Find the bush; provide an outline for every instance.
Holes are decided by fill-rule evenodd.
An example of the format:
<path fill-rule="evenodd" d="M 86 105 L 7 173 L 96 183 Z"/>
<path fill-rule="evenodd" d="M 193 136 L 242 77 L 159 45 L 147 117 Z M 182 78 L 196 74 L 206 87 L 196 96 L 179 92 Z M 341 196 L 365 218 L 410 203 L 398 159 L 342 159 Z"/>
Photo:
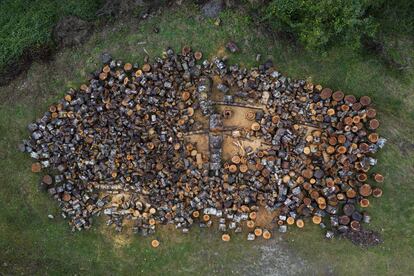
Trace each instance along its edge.
<path fill-rule="evenodd" d="M 278 30 L 291 32 L 306 48 L 314 50 L 317 49 L 321 50 L 329 46 L 345 43 L 354 48 L 359 48 L 361 44 L 361 36 L 373 37 L 378 27 L 378 23 L 373 17 L 368 14 L 368 10 L 382 4 L 379 0 L 373 3 L 368 0 L 272 0 L 269 4 L 264 7 L 265 20 Z"/>
<path fill-rule="evenodd" d="M 373 15 L 377 18 L 380 23 L 381 32 L 385 32 L 390 34 L 394 34 L 396 33 L 410 36 L 414 35 L 414 1 L 410 0 L 388 0 L 384 2 L 385 3 L 373 11 Z"/>
<path fill-rule="evenodd" d="M 39 48 L 51 42 L 51 32 L 55 23 L 58 21 L 61 16 L 70 15 L 75 15 L 85 19 L 92 19 L 100 5 L 101 0 L 66 0 L 62 1 L 48 0 L 0 0 L 0 71 L 9 64 L 22 56 L 25 51 L 34 48 Z"/>

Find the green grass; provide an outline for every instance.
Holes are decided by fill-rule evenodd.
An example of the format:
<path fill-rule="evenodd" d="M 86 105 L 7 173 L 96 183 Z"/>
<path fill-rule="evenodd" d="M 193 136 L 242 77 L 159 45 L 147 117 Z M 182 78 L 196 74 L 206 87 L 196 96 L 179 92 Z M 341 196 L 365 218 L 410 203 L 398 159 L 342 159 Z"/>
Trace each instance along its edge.
<path fill-rule="evenodd" d="M 90 231 L 72 233 L 64 220 L 60 218 L 56 203 L 45 194 L 39 191 L 38 184 L 41 176 L 30 172 L 31 158 L 17 150 L 18 143 L 27 136 L 26 125 L 40 117 L 50 104 L 58 99 L 71 87 L 77 87 L 87 79 L 88 73 L 98 68 L 100 53 L 108 50 L 114 57 L 141 63 L 147 51 L 151 58 L 159 56 L 167 46 L 178 50 L 185 44 L 202 51 L 206 57 L 214 57 L 228 40 L 234 40 L 241 50 L 235 54 L 225 53 L 228 57 L 228 63 L 240 63 L 246 66 L 256 66 L 255 55 L 260 52 L 263 60 L 271 58 L 280 71 L 293 78 L 311 78 L 314 82 L 360 96 L 366 94 L 372 97 L 382 124 L 379 132 L 388 139 L 388 144 L 377 156 L 379 160 L 376 170 L 386 175 L 383 198 L 373 200 L 369 211 L 374 219 L 370 228 L 379 231 L 383 235 L 384 243 L 377 247 L 364 249 L 353 245 L 347 240 L 326 241 L 323 237 L 323 231 L 312 225 L 301 231 L 294 230 L 283 236 L 289 247 L 310 263 L 320 273 L 330 266 L 337 275 L 409 275 L 413 272 L 414 246 L 414 213 L 412 202 L 414 187 L 414 81 L 412 69 L 401 72 L 391 71 L 373 56 L 362 56 L 345 48 L 335 48 L 322 57 L 270 39 L 258 31 L 244 14 L 236 12 L 225 12 L 221 16 L 223 22 L 221 26 L 215 26 L 212 20 L 199 20 L 195 8 L 190 7 L 177 10 L 169 10 L 147 21 L 139 22 L 133 19 L 115 22 L 113 26 L 95 33 L 89 42 L 77 49 L 67 49 L 57 55 L 54 61 L 49 64 L 34 63 L 26 76 L 22 76 L 6 87 L 0 88 L 0 206 L 0 273 L 51 274 L 183 274 L 229 274 L 248 264 L 254 265 L 261 253 L 241 236 L 237 236 L 228 244 L 221 243 L 218 233 L 195 228 L 187 235 L 164 229 L 157 233 L 156 237 L 161 240 L 161 247 L 156 250 L 151 249 L 149 245 L 150 238 L 132 236 L 126 245 L 120 245 L 113 241 L 118 236 L 98 221 Z M 408 42 L 395 50 L 401 55 L 412 57 L 411 39 L 404 37 Z M 151 32 L 154 26 L 161 28 L 158 34 Z M 46 214 L 54 214 L 56 218 L 50 221 Z"/>
<path fill-rule="evenodd" d="M 4 0 L 0 2 L 0 71 L 7 65 L 12 62 L 21 57 L 25 50 L 35 49 L 52 43 L 51 33 L 54 25 L 62 16 L 71 15 L 79 16 L 84 19 L 93 19 L 96 11 L 99 7 L 101 0 L 68 0 L 63 1 L 43 0 Z"/>

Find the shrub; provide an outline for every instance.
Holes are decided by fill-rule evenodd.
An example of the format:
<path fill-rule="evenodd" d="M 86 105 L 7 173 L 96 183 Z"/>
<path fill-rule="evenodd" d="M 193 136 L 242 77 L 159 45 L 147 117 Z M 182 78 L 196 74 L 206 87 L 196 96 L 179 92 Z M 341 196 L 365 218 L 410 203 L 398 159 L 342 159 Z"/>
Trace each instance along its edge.
<path fill-rule="evenodd" d="M 61 16 L 70 15 L 75 15 L 85 19 L 93 19 L 97 8 L 99 8 L 101 0 L 66 0 L 62 1 L 46 0 L 0 0 L 0 71 L 6 66 L 17 59 L 27 50 L 40 47 L 51 42 L 51 32 L 55 23 L 58 21 Z"/>
<path fill-rule="evenodd" d="M 272 26 L 280 31 L 287 31 L 293 33 L 298 40 L 308 49 L 323 49 L 329 46 L 345 43 L 349 45 L 353 48 L 359 48 L 361 44 L 360 40 L 362 36 L 373 37 L 378 27 L 377 21 L 368 13 L 369 9 L 382 5 L 380 1 L 372 2 L 368 0 L 272 0 L 269 4 L 264 7 L 265 19 Z"/>

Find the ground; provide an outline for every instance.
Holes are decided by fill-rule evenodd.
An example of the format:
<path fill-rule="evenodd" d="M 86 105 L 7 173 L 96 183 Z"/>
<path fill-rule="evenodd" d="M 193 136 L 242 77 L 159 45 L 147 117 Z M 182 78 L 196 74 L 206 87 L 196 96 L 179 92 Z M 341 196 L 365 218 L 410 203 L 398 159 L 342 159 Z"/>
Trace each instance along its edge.
<path fill-rule="evenodd" d="M 298 274 L 329 275 L 410 275 L 414 268 L 414 208 L 412 202 L 414 187 L 414 87 L 413 68 L 398 72 L 388 68 L 375 57 L 352 52 L 345 47 L 336 47 L 324 55 L 307 52 L 269 37 L 252 23 L 243 13 L 238 11 L 221 13 L 222 25 L 216 26 L 213 19 L 202 19 L 196 7 L 163 10 L 162 14 L 144 21 L 128 18 L 124 20 L 118 19 L 107 27 L 96 30 L 88 42 L 79 47 L 61 51 L 48 63 L 34 63 L 26 74 L 20 76 L 9 85 L 0 89 L 0 274 L 139 274 L 207 274 L 290 275 Z M 384 173 L 386 179 L 383 185 L 384 195 L 381 199 L 374 199 L 369 209 L 373 223 L 368 227 L 381 233 L 384 243 L 376 247 L 361 248 L 344 239 L 325 240 L 321 229 L 308 223 L 303 230 L 291 229 L 285 234 L 274 234 L 274 240 L 249 242 L 240 234 L 227 243 L 222 242 L 216 230 L 194 227 L 187 236 L 169 228 L 163 228 L 154 236 L 162 242 L 158 249 L 150 248 L 150 240 L 154 237 L 145 238 L 126 233 L 116 234 L 113 229 L 106 229 L 103 221 L 97 219 L 92 230 L 72 233 L 65 220 L 60 217 L 57 203 L 39 190 L 40 175 L 30 173 L 31 158 L 17 150 L 18 143 L 28 135 L 27 124 L 40 117 L 49 105 L 64 95 L 65 91 L 86 81 L 88 73 L 98 68 L 100 54 L 105 51 L 125 61 L 142 63 L 145 53 L 153 58 L 162 54 L 163 49 L 169 46 L 179 51 L 184 44 L 203 52 L 205 57 L 228 55 L 228 64 L 237 63 L 247 66 L 257 66 L 256 54 L 261 54 L 261 61 L 271 58 L 278 69 L 289 77 L 310 79 L 314 82 L 355 95 L 369 95 L 375 104 L 381 124 L 380 134 L 389 140 L 386 146 L 378 155 L 378 164 L 374 170 Z M 398 54 L 414 57 L 411 38 L 389 37 L 393 41 L 409 40 Z M 241 52 L 232 54 L 222 48 L 230 40 L 235 41 Z M 153 33 L 154 27 L 159 27 L 159 33 Z M 55 218 L 50 220 L 47 214 L 52 214 Z"/>

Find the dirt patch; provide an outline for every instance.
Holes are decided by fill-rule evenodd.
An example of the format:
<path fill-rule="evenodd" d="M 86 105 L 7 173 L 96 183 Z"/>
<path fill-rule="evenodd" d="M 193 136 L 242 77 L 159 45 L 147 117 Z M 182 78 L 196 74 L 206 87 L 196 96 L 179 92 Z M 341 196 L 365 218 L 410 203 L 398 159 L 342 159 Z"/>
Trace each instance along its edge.
<path fill-rule="evenodd" d="M 297 255 L 294 251 L 290 249 L 282 239 L 281 236 L 275 236 L 275 238 L 269 241 L 264 241 L 260 244 L 256 244 L 254 248 L 259 251 L 259 258 L 253 262 L 246 264 L 241 264 L 241 266 L 237 272 L 243 275 L 271 275 L 275 276 L 282 275 L 321 275 L 323 268 L 313 266 L 313 265 L 304 259 Z M 324 273 L 332 274 L 332 268 L 324 269 Z"/>
<path fill-rule="evenodd" d="M 185 137 L 186 144 L 187 143 L 192 143 L 199 154 L 200 152 L 204 163 L 208 161 L 209 151 L 209 147 L 208 149 L 209 143 L 208 139 L 208 134 L 204 133 L 199 133 L 201 134 L 192 134 Z"/>
<path fill-rule="evenodd" d="M 60 47 L 70 47 L 79 45 L 88 39 L 92 30 L 92 25 L 86 21 L 74 16 L 69 16 L 61 19 L 56 25 L 53 31 L 53 38 L 56 44 Z"/>
<path fill-rule="evenodd" d="M 246 117 L 249 112 L 254 112 L 258 111 L 251 108 L 242 107 L 238 106 L 231 106 L 219 105 L 218 104 L 217 109 L 221 114 L 224 114 L 224 112 L 230 112 L 231 116 L 228 118 L 224 118 L 223 121 L 223 126 L 227 128 L 243 128 L 250 129 L 252 124 L 256 120 L 250 120 L 246 119 Z"/>
<path fill-rule="evenodd" d="M 19 60 L 11 63 L 5 67 L 0 69 L 0 86 L 6 85 L 15 78 L 22 73 L 28 70 L 32 62 L 36 60 L 45 61 L 49 61 L 51 58 L 55 48 L 51 45 L 42 45 L 42 46 L 30 48 L 26 49 Z"/>
<path fill-rule="evenodd" d="M 215 54 L 213 54 L 209 57 L 212 58 L 216 56 L 222 58 L 226 56 L 226 49 L 224 45 L 220 46 L 216 51 Z"/>
<path fill-rule="evenodd" d="M 123 233 L 124 234 L 118 234 L 112 235 L 112 238 L 114 246 L 117 248 L 123 247 L 131 243 L 131 236 Z"/>
<path fill-rule="evenodd" d="M 360 231 L 349 231 L 342 236 L 350 240 L 353 244 L 365 247 L 375 246 L 383 242 L 383 241 L 379 233 L 371 230 L 366 230 L 364 229 Z"/>
<path fill-rule="evenodd" d="M 193 118 L 195 122 L 197 122 L 199 129 L 208 129 L 208 122 L 207 118 L 203 115 L 200 109 L 196 109 L 194 112 Z"/>
<path fill-rule="evenodd" d="M 117 232 L 115 231 L 115 227 L 107 227 L 107 225 L 103 223 L 102 224 L 99 230 L 106 238 L 107 239 L 111 241 L 115 249 L 116 248 L 120 248 L 129 245 L 133 240 L 134 235 L 135 235 L 132 230 L 133 228 L 134 221 L 132 220 L 124 220 L 123 225 L 124 223 L 124 227 L 122 232 Z"/>
<path fill-rule="evenodd" d="M 253 153 L 259 149 L 264 149 L 268 147 L 267 145 L 262 144 L 262 142 L 260 139 L 250 140 L 244 139 L 234 138 L 228 135 L 227 134 L 224 138 L 223 143 L 223 159 L 225 160 L 229 160 L 235 155 L 245 156 L 244 155 L 242 148 L 245 149 L 246 147 L 250 147 L 253 149 Z"/>

